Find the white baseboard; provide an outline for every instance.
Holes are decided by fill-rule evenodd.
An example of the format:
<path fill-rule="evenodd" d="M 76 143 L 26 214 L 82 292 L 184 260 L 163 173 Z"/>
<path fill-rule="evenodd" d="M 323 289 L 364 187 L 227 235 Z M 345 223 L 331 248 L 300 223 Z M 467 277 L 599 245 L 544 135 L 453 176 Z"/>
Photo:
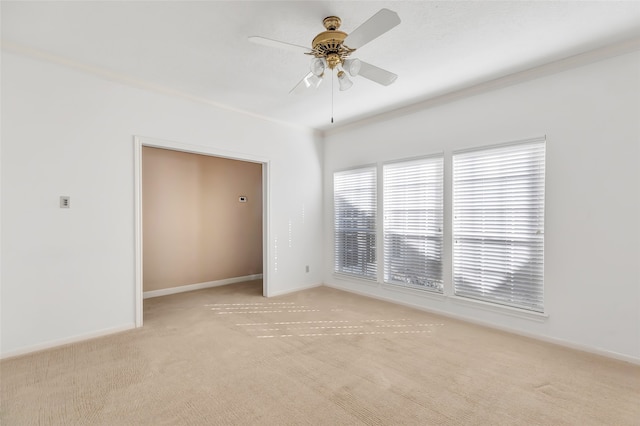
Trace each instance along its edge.
<path fill-rule="evenodd" d="M 249 276 L 236 277 L 219 280 L 174 287 L 163 289 L 143 292 L 143 299 L 163 296 L 185 292 L 220 286 L 242 282 L 257 280 L 263 278 L 263 274 L 254 274 Z"/>
<path fill-rule="evenodd" d="M 459 320 L 483 326 L 553 344 L 605 357 L 640 365 L 640 358 L 598 348 L 591 347 L 563 339 L 540 335 L 483 321 L 479 321 L 469 317 L 448 312 L 443 310 L 430 308 L 397 300 L 390 297 L 387 297 L 356 290 L 345 286 L 325 283 L 324 286 L 375 299 L 392 303 Z"/>
<path fill-rule="evenodd" d="M 135 323 L 131 323 L 123 325 L 99 330 L 66 338 L 48 341 L 40 344 L 24 347 L 4 353 L 0 354 L 0 359 L 6 359 L 28 354 L 39 351 L 46 350 L 65 345 L 75 343 L 105 336 L 130 330 L 135 328 Z"/>
<path fill-rule="evenodd" d="M 307 285 L 303 287 L 299 287 L 282 290 L 271 292 L 266 296 L 268 297 L 272 297 L 284 295 L 310 289 L 313 288 L 319 287 L 323 285 L 322 283 L 317 283 L 315 284 Z"/>

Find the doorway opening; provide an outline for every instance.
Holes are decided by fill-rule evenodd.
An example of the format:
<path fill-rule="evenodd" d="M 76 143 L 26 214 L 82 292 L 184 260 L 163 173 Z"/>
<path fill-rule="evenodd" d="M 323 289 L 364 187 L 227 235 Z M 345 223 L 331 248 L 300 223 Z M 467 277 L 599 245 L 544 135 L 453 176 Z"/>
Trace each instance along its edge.
<path fill-rule="evenodd" d="M 262 278 L 262 295 L 268 297 L 268 207 L 268 160 L 244 154 L 232 153 L 212 148 L 142 137 L 134 137 L 135 150 L 136 300 L 136 327 L 143 326 L 143 300 L 147 298 Z"/>

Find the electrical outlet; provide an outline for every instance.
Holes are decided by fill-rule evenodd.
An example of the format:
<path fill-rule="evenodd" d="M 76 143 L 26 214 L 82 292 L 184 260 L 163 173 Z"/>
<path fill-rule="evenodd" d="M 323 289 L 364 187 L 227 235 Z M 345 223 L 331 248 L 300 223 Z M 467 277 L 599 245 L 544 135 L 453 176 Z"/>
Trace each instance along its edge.
<path fill-rule="evenodd" d="M 306 273 L 309 273 L 310 267 L 309 269 L 309 265 L 306 265 Z"/>

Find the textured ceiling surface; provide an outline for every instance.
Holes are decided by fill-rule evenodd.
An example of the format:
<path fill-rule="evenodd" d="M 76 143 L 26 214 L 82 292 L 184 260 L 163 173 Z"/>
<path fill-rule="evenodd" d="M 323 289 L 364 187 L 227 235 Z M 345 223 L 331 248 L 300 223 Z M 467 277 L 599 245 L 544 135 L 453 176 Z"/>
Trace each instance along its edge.
<path fill-rule="evenodd" d="M 1 1 L 3 47 L 8 50 L 37 51 L 79 65 L 102 70 L 271 119 L 317 129 L 329 129 L 332 100 L 336 125 L 416 102 L 605 46 L 640 38 L 640 2 L 490 1 L 410 1 L 318 1 L 156 1 L 74 1 Z M 328 76 L 319 88 L 300 95 L 290 95 L 289 91 L 309 70 L 309 55 L 250 43 L 246 38 L 256 35 L 309 47 L 314 36 L 324 30 L 321 19 L 334 14 L 342 19 L 342 30 L 349 33 L 382 8 L 388 8 L 398 13 L 403 23 L 356 51 L 351 55 L 400 75 L 395 84 L 385 87 L 356 76 L 352 90 L 339 92 Z"/>

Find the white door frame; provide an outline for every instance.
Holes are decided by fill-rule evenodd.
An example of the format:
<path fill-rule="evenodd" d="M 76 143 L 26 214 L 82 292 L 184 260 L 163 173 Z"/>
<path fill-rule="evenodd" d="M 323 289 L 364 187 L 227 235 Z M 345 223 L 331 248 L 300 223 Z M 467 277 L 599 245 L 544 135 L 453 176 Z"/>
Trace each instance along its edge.
<path fill-rule="evenodd" d="M 228 151 L 206 146 L 194 145 L 140 136 L 134 136 L 134 175 L 135 187 L 134 191 L 135 229 L 135 319 L 136 327 L 141 327 L 143 323 L 143 273 L 142 202 L 142 147 L 144 146 L 167 149 L 177 151 L 225 158 L 262 164 L 263 210 L 263 296 L 269 297 L 269 266 L 268 262 L 269 256 L 270 227 L 269 218 L 269 194 L 270 190 L 269 181 L 270 164 L 268 159 L 247 154 Z"/>

